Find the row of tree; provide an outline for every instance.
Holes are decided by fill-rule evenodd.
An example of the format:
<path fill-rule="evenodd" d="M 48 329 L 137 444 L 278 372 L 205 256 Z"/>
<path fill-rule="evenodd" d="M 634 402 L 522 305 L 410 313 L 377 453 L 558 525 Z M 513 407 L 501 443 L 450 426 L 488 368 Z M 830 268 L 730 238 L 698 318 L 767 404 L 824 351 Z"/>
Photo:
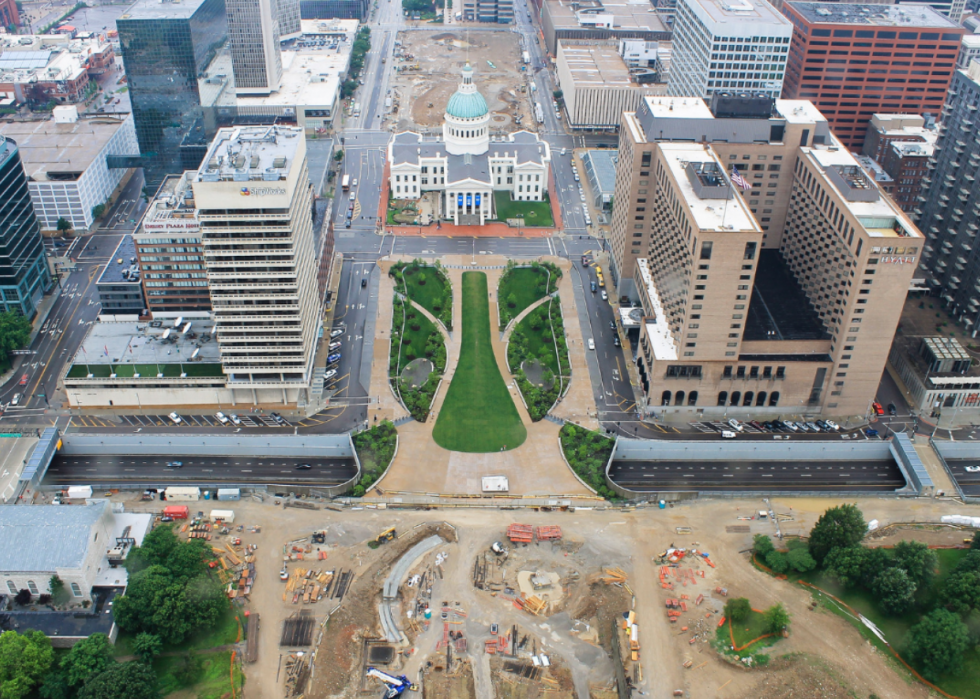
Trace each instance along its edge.
<path fill-rule="evenodd" d="M 355 92 L 358 85 L 358 78 L 363 67 L 365 57 L 370 48 L 370 29 L 363 25 L 357 32 L 352 48 L 348 72 L 348 79 L 344 81 L 341 87 L 341 97 L 345 98 L 349 97 Z"/>

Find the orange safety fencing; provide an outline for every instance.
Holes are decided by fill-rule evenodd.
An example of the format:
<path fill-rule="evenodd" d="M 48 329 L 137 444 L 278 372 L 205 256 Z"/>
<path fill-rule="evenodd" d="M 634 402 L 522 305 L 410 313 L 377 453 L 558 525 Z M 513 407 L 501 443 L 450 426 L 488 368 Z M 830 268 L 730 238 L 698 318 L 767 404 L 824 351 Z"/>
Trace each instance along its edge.
<path fill-rule="evenodd" d="M 235 685 L 234 674 L 234 667 L 236 654 L 236 650 L 232 650 L 230 666 L 230 676 L 232 695 L 232 699 L 236 699 Z"/>
<path fill-rule="evenodd" d="M 776 635 L 771 633 L 765 634 L 752 640 L 741 646 L 737 646 L 735 643 L 734 637 L 732 629 L 731 619 L 729 619 L 728 623 L 731 641 L 733 650 L 740 652 L 757 642 L 765 638 Z M 753 608 L 752 611 L 761 614 L 765 612 Z"/>

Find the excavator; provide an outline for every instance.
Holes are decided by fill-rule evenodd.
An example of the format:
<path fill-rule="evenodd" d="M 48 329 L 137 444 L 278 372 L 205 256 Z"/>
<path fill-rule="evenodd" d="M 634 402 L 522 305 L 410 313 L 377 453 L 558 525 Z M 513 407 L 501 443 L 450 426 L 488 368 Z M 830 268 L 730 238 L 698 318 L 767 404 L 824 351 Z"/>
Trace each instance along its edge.
<path fill-rule="evenodd" d="M 382 544 L 386 543 L 395 539 L 397 535 L 395 527 L 390 527 L 379 534 L 375 539 L 378 544 Z"/>
<path fill-rule="evenodd" d="M 418 691 L 418 685 L 412 683 L 406 675 L 398 676 L 392 675 L 372 667 L 367 670 L 367 676 L 377 678 L 385 685 L 382 699 L 393 699 L 400 696 L 407 690 Z"/>

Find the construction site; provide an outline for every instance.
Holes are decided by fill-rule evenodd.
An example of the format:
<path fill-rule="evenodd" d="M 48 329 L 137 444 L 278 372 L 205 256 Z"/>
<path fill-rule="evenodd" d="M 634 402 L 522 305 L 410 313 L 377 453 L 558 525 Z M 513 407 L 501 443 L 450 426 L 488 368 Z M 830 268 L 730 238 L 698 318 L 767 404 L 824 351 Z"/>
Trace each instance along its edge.
<path fill-rule="evenodd" d="M 380 504 L 342 507 L 330 502 L 257 495 L 234 503 L 234 521 L 192 512 L 175 521 L 181 536 L 205 539 L 217 557 L 213 565 L 228 595 L 247 620 L 238 654 L 245 676 L 244 696 L 363 699 L 398 696 L 455 699 L 615 698 L 628 696 L 813 699 L 877 696 L 927 698 L 930 690 L 870 643 L 848 619 L 818 603 L 813 592 L 754 567 L 747 551 L 757 533 L 777 538 L 805 534 L 831 502 L 825 499 L 703 500 L 659 508 L 394 508 Z M 964 532 L 941 524 L 943 515 L 970 514 L 970 507 L 933 499 L 896 500 L 868 498 L 857 502 L 867 519 L 881 522 L 866 543 L 878 546 L 913 537 L 936 547 L 963 544 Z M 725 602 L 734 597 L 747 597 L 755 610 L 782 603 L 791 617 L 788 635 L 766 645 L 764 666 L 721 645 Z"/>
<path fill-rule="evenodd" d="M 503 134 L 522 129 L 537 131 L 528 92 L 528 78 L 521 61 L 520 35 L 507 31 L 451 32 L 414 31 L 398 33 L 394 52 L 387 126 L 392 131 L 441 132 L 444 111 L 449 98 L 458 88 L 461 70 L 468 60 L 474 69 L 474 79 L 479 91 L 485 97 L 491 115 L 490 132 Z"/>

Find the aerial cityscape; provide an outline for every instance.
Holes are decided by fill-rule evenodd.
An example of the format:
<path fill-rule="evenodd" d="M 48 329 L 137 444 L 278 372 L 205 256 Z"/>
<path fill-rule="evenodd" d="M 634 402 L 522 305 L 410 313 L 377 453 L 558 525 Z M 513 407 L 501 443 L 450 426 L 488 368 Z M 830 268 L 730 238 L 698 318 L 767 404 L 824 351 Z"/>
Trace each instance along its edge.
<path fill-rule="evenodd" d="M 980 0 L 816 0 L 0 0 L 0 699 L 550 699 L 711 699 L 980 698 L 980 138 Z"/>

